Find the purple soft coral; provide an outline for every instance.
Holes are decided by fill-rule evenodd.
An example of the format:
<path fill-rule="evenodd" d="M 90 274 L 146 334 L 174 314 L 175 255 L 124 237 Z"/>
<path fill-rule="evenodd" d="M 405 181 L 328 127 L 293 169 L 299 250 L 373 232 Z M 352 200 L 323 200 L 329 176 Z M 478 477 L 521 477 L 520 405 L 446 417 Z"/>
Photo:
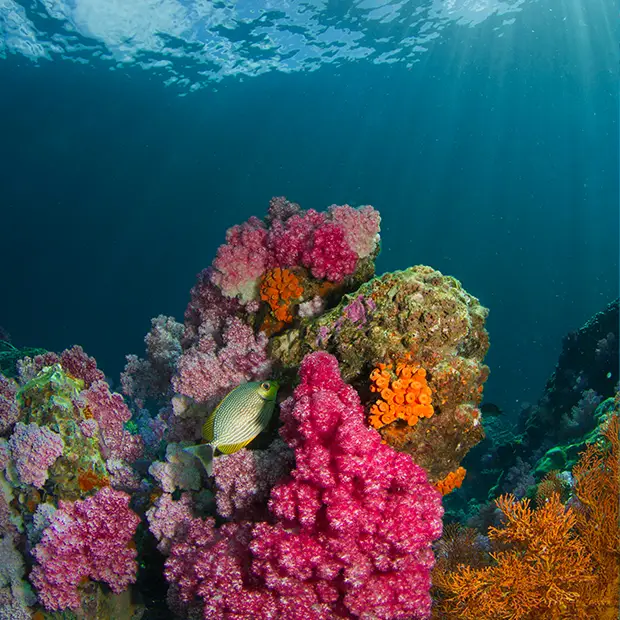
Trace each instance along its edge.
<path fill-rule="evenodd" d="M 190 493 L 183 493 L 178 500 L 174 500 L 171 493 L 163 493 L 155 502 L 153 506 L 146 511 L 146 516 L 149 523 L 149 529 L 158 541 L 158 549 L 163 553 L 167 554 L 170 548 L 171 543 L 193 518 L 193 502 Z"/>
<path fill-rule="evenodd" d="M 223 455 L 214 460 L 213 471 L 217 492 L 216 501 L 219 515 L 225 518 L 246 519 L 256 520 L 266 516 L 266 502 L 274 485 L 285 477 L 291 470 L 294 464 L 294 453 L 281 439 L 277 439 L 265 450 L 241 450 L 233 454 Z"/>
<path fill-rule="evenodd" d="M 247 381 L 260 380 L 268 376 L 270 369 L 270 363 L 266 354 L 267 338 L 262 332 L 255 336 L 252 328 L 235 316 L 226 320 L 220 337 L 209 333 L 202 335 L 198 344 L 184 353 L 179 360 L 176 373 L 172 383 L 175 391 L 198 401 L 206 401 L 212 398 L 222 398 L 231 389 Z"/>
<path fill-rule="evenodd" d="M 25 484 L 30 484 L 42 489 L 48 477 L 48 470 L 63 453 L 64 445 L 62 437 L 45 426 L 41 427 L 35 423 L 25 424 L 18 422 L 15 426 L 14 431 L 8 442 L 13 460 L 21 482 Z"/>
<path fill-rule="evenodd" d="M 10 430 L 17 420 L 19 416 L 19 409 L 16 400 L 18 385 L 14 380 L 7 378 L 0 374 L 0 433 L 3 434 Z"/>
<path fill-rule="evenodd" d="M 81 395 L 88 407 L 93 418 L 97 421 L 100 433 L 100 448 L 105 458 L 116 458 L 124 460 L 130 463 L 141 457 L 144 449 L 142 437 L 130 434 L 124 427 L 124 423 L 131 419 L 131 412 L 120 394 L 110 392 L 108 384 L 104 381 L 95 381 L 88 390 L 84 391 Z"/>

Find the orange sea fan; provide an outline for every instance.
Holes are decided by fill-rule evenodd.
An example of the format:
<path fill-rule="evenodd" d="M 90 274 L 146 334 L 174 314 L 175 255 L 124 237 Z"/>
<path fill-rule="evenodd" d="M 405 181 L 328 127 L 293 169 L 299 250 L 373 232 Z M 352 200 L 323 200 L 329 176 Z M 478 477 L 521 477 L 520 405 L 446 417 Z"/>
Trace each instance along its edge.
<path fill-rule="evenodd" d="M 538 485 L 536 491 L 536 504 L 539 506 L 543 506 L 553 493 L 557 493 L 562 500 L 566 500 L 569 489 L 569 485 L 562 477 L 560 471 L 556 470 L 551 470 L 546 474 Z"/>
<path fill-rule="evenodd" d="M 598 441 L 588 445 L 573 469 L 573 475 L 575 482 L 575 493 L 578 501 L 575 508 L 576 528 L 589 550 L 597 567 L 597 583 L 593 589 L 601 610 L 600 618 L 616 618 L 619 604 L 620 570 L 620 530 L 619 526 L 620 508 L 620 424 L 617 411 L 603 425 L 601 435 Z"/>
<path fill-rule="evenodd" d="M 431 390 L 427 382 L 425 369 L 408 360 L 396 364 L 396 368 L 391 364 L 379 364 L 370 374 L 371 385 L 370 390 L 379 394 L 380 398 L 370 408 L 370 423 L 373 427 L 378 429 L 398 419 L 404 420 L 411 426 L 415 425 L 421 417 L 432 417 L 434 409 L 431 403 Z"/>
<path fill-rule="evenodd" d="M 564 506 L 557 491 L 539 498 L 540 504 L 537 509 L 531 508 L 529 500 L 516 501 L 512 495 L 500 497 L 495 503 L 505 515 L 505 526 L 489 529 L 489 537 L 497 550 L 489 555 L 493 565 L 485 567 L 458 565 L 445 559 L 437 566 L 432 578 L 436 587 L 434 617 L 449 620 L 507 620 L 570 619 L 617 620 L 620 552 L 619 512 L 620 456 L 620 427 L 616 413 L 603 425 L 600 439 L 588 446 L 573 469 L 574 497 L 569 507 Z"/>
<path fill-rule="evenodd" d="M 493 619 L 518 620 L 545 618 L 585 618 L 590 616 L 578 614 L 586 609 L 582 604 L 584 593 L 594 580 L 591 557 L 585 545 L 574 533 L 575 515 L 571 510 L 565 510 L 557 495 L 553 495 L 542 508 L 532 510 L 529 500 L 517 501 L 511 495 L 500 497 L 496 503 L 505 515 L 506 525 L 502 528 L 489 528 L 489 539 L 505 544 L 505 550 L 489 554 L 495 564 L 478 569 L 462 565 L 452 572 L 437 571 L 433 576 L 434 583 L 441 591 L 438 604 L 445 618 L 468 620 L 489 620 Z M 565 614 L 570 610 L 573 615 Z"/>

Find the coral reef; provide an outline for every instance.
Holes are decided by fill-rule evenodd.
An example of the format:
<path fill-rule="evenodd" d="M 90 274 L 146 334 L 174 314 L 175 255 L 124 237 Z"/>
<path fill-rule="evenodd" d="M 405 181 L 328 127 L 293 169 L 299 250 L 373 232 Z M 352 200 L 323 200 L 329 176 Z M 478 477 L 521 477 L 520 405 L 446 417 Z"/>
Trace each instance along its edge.
<path fill-rule="evenodd" d="M 132 414 L 120 395 L 112 393 L 95 363 L 79 346 L 57 355 L 52 353 L 19 360 L 19 383 L 2 378 L 4 421 L 0 443 L 0 532 L 5 532 L 4 543 L 34 566 L 28 578 L 34 587 L 34 593 L 26 586 L 18 597 L 18 584 L 11 585 L 12 596 L 4 602 L 15 618 L 31 613 L 28 608 L 38 601 L 46 610 L 77 609 L 98 609 L 100 614 L 117 611 L 123 592 L 135 579 L 137 551 L 132 541 L 140 517 L 128 508 L 130 497 L 125 491 L 136 491 L 141 481 L 130 465 L 142 455 L 142 439 L 125 428 Z M 105 582 L 115 595 L 101 589 L 100 582 Z"/>
<path fill-rule="evenodd" d="M 3 341 L 0 351 L 0 441 L 0 619 L 152 618 L 313 620 L 371 618 L 382 620 L 588 618 L 611 619 L 618 603 L 618 426 L 617 301 L 567 339 L 557 368 L 537 406 L 525 408 L 513 435 L 508 422 L 482 420 L 480 402 L 489 370 L 483 362 L 490 342 L 485 327 L 487 310 L 454 279 L 424 265 L 375 277 L 374 262 L 379 250 L 380 215 L 371 207 L 331 206 L 325 211 L 306 210 L 283 198 L 273 198 L 266 215 L 230 228 L 211 265 L 198 274 L 182 323 L 164 314 L 153 318 L 142 358 L 130 354 L 121 381 L 124 397 L 114 392 L 93 359 L 77 345 L 59 354 L 34 349 L 30 355 Z M 280 382 L 279 407 L 268 428 L 245 448 L 233 454 L 215 454 L 211 478 L 186 448 L 199 440 L 205 419 L 230 390 L 245 382 L 270 378 Z M 468 516 L 470 528 L 448 521 Z"/>
<path fill-rule="evenodd" d="M 0 377 L 0 549 L 14 565 L 10 577 L 0 576 L 0 602 L 17 618 L 138 618 L 147 609 L 164 617 L 195 618 L 363 618 L 424 620 L 431 616 L 432 543 L 442 534 L 442 497 L 468 483 L 461 460 L 483 436 L 479 406 L 488 370 L 483 361 L 488 348 L 485 308 L 454 279 L 422 265 L 375 278 L 374 261 L 379 251 L 380 215 L 370 206 L 331 205 L 326 211 L 305 210 L 283 198 L 274 198 L 264 219 L 253 217 L 229 230 L 211 265 L 198 274 L 182 323 L 164 314 L 153 318 L 142 356 L 130 355 L 120 381 L 124 396 L 113 392 L 94 359 L 77 346 L 60 353 L 39 351 L 28 357 L 8 346 L 14 363 L 11 377 Z M 215 454 L 212 478 L 185 448 L 199 440 L 203 422 L 227 393 L 244 382 L 269 379 L 280 382 L 279 414 L 249 446 L 231 455 Z M 609 337 L 598 343 L 599 357 L 604 357 L 615 342 Z"/>

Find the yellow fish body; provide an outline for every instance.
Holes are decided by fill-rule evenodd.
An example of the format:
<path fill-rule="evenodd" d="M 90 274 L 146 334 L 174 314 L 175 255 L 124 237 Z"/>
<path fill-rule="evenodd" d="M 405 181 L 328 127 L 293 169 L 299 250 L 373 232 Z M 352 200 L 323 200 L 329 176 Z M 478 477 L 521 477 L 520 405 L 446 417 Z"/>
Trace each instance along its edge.
<path fill-rule="evenodd" d="M 225 454 L 231 454 L 241 449 L 250 443 L 256 436 L 268 426 L 275 406 L 275 401 L 279 385 L 277 381 L 265 381 L 263 382 L 248 382 L 237 387 L 227 394 L 224 398 L 207 418 L 203 426 L 202 433 L 205 443 L 194 446 L 185 447 L 185 450 L 200 459 L 209 475 L 212 471 L 212 459 L 216 449 Z"/>

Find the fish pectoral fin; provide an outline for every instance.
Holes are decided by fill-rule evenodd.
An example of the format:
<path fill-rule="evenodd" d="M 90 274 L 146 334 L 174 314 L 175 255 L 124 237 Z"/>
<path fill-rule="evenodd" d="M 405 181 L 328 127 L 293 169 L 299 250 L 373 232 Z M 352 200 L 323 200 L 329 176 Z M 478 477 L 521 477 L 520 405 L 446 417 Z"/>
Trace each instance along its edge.
<path fill-rule="evenodd" d="M 218 445 L 218 449 L 221 453 L 226 454 L 231 454 L 240 450 L 249 444 L 255 437 L 254 437 L 244 442 L 239 443 L 235 444 L 223 445 Z"/>
<path fill-rule="evenodd" d="M 204 443 L 206 444 L 200 444 L 183 448 L 184 451 L 193 455 L 201 461 L 206 471 L 208 476 L 212 476 L 212 466 L 214 449 L 210 444 Z"/>

